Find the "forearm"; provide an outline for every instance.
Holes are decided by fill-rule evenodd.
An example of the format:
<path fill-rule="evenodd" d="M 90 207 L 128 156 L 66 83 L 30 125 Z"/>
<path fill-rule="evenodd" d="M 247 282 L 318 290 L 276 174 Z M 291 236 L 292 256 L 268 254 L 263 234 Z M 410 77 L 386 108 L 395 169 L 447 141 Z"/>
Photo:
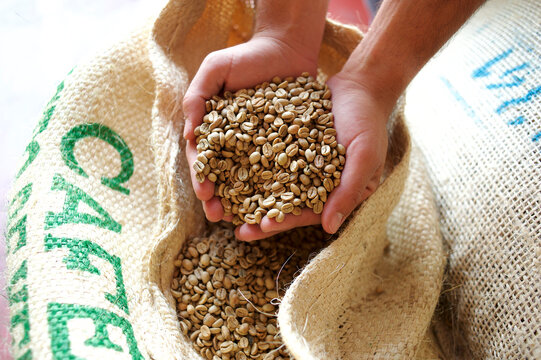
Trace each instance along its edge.
<path fill-rule="evenodd" d="M 256 13 L 254 37 L 260 37 L 265 36 L 280 40 L 292 47 L 304 52 L 306 57 L 310 58 L 316 61 L 323 36 L 328 0 L 258 0 L 256 8 Z"/>
<path fill-rule="evenodd" d="M 364 39 L 354 51 L 342 70 L 349 77 L 360 83 L 364 87 L 369 88 L 378 99 L 388 102 L 391 107 L 413 78 L 426 63 L 460 27 L 485 0 L 385 0 L 382 5 L 374 21 Z"/>

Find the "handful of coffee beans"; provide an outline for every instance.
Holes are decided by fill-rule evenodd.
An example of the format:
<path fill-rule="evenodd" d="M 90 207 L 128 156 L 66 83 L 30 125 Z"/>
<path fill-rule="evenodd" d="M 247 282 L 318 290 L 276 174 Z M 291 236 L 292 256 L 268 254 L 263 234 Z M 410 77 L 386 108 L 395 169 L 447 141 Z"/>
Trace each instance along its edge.
<path fill-rule="evenodd" d="M 206 102 L 206 114 L 201 125 L 195 129 L 198 157 L 193 165 L 198 182 L 203 182 L 205 178 L 216 184 L 214 194 L 220 198 L 226 215 L 233 215 L 233 224 L 258 224 L 265 215 L 281 223 L 288 212 L 299 216 L 303 208 L 307 207 L 320 214 L 330 192 L 340 184 L 341 173 L 345 163 L 345 147 L 337 142 L 332 111 L 331 93 L 326 84 L 317 81 L 306 72 L 296 78 L 290 77 L 283 79 L 276 77 L 251 89 L 244 89 L 234 92 L 224 92 L 223 97 L 215 96 Z"/>

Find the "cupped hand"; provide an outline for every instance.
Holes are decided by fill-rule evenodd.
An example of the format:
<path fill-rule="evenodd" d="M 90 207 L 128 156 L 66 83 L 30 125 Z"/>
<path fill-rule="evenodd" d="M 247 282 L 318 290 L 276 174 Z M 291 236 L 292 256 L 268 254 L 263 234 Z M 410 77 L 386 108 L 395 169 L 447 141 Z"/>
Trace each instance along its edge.
<path fill-rule="evenodd" d="M 185 95 L 183 102 L 183 108 L 186 119 L 184 130 L 184 137 L 187 141 L 186 153 L 190 167 L 192 182 L 196 195 L 203 203 L 203 207 L 207 217 L 210 221 L 231 220 L 231 217 L 224 218 L 224 212 L 220 200 L 214 196 L 214 183 L 206 179 L 202 184 L 195 179 L 195 171 L 191 165 L 195 162 L 197 154 L 194 132 L 195 128 L 200 125 L 205 114 L 205 101 L 225 90 L 233 91 L 244 88 L 250 88 L 258 84 L 269 80 L 276 76 L 280 77 L 295 76 L 307 71 L 315 76 L 317 64 L 318 49 L 304 49 L 301 44 L 291 44 L 287 42 L 273 37 L 256 35 L 248 42 L 211 53 L 205 58 L 193 79 Z M 261 235 L 264 234 L 258 226 L 255 226 Z M 258 238 L 272 236 L 267 234 Z M 245 237 L 246 240 L 254 238 Z"/>
<path fill-rule="evenodd" d="M 244 224 L 236 229 L 237 238 L 244 240 L 254 240 L 264 238 L 297 227 L 321 223 L 325 231 L 329 233 L 335 233 L 346 218 L 357 206 L 375 191 L 379 184 L 384 167 L 388 143 L 388 137 L 386 127 L 387 120 L 392 110 L 388 102 L 381 101 L 373 96 L 368 88 L 353 80 L 348 74 L 340 73 L 330 79 L 327 83 L 332 92 L 333 110 L 338 142 L 346 147 L 346 161 L 342 173 L 340 185 L 330 194 L 321 215 L 316 215 L 311 209 L 305 208 L 300 216 L 288 214 L 282 223 L 264 216 L 259 226 Z"/>

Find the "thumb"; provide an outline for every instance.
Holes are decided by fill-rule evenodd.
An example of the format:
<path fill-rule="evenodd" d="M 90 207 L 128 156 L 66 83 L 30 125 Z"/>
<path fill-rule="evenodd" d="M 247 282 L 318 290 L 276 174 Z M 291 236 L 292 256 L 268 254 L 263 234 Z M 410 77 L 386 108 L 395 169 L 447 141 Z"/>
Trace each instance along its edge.
<path fill-rule="evenodd" d="M 185 117 L 184 138 L 188 140 L 195 140 L 194 132 L 195 128 L 201 124 L 206 111 L 204 103 L 214 95 L 219 93 L 222 89 L 226 78 L 230 69 L 231 59 L 227 52 L 223 51 L 218 51 L 208 55 L 202 63 L 187 90 L 183 100 L 183 110 Z"/>
<path fill-rule="evenodd" d="M 362 144 L 362 137 L 358 135 L 349 145 L 346 154 L 346 162 L 342 173 L 340 185 L 330 194 L 322 213 L 322 224 L 325 231 L 329 233 L 334 234 L 340 227 L 344 221 L 355 208 L 374 191 L 379 183 L 379 178 L 382 172 L 383 168 L 379 169 L 375 165 L 374 159 L 376 158 L 368 148 Z"/>

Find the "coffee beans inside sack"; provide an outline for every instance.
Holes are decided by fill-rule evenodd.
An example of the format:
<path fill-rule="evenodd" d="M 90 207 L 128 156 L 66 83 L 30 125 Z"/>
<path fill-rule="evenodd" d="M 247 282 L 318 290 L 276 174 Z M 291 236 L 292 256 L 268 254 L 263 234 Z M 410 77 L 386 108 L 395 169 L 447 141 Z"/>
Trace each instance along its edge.
<path fill-rule="evenodd" d="M 326 84 L 317 81 L 306 72 L 297 78 L 289 77 L 283 80 L 276 77 L 251 89 L 244 89 L 234 92 L 225 91 L 223 97 L 215 96 L 206 102 L 206 114 L 201 125 L 195 129 L 198 156 L 193 166 L 198 181 L 202 182 L 207 179 L 216 184 L 214 194 L 220 198 L 226 215 L 233 215 L 233 224 L 258 224 L 265 215 L 279 222 L 283 221 L 286 214 L 300 215 L 303 208 L 307 207 L 320 214 L 330 192 L 340 184 L 341 172 L 345 163 L 345 147 L 337 142 L 332 110 L 331 93 Z"/>
<path fill-rule="evenodd" d="M 327 236 L 320 227 L 311 227 L 299 228 L 262 241 L 249 243 L 236 240 L 231 226 L 222 223 L 211 227 L 207 236 L 195 237 L 187 240 L 175 262 L 176 270 L 172 285 L 172 293 L 177 301 L 177 308 L 182 332 L 191 339 L 196 350 L 206 359 L 212 360 L 223 359 L 254 359 L 267 360 L 292 359 L 281 340 L 277 320 L 278 306 L 286 286 L 292 281 L 294 276 L 304 265 L 312 253 L 324 246 Z"/>

